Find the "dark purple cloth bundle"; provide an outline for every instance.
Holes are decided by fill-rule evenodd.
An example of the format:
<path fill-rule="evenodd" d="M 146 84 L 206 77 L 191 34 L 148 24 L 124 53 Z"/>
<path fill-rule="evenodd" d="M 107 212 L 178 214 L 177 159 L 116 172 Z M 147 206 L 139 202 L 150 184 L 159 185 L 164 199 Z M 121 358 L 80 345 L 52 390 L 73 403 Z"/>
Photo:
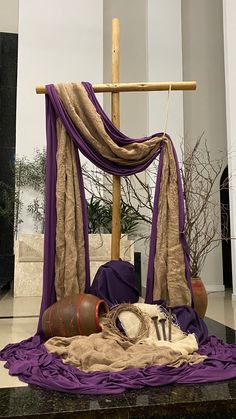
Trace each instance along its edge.
<path fill-rule="evenodd" d="M 139 297 L 139 293 L 136 287 L 136 281 L 134 269 L 134 266 L 130 263 L 126 261 L 116 260 L 112 260 L 99 268 L 96 274 L 90 289 L 90 293 L 96 296 L 105 300 L 110 307 L 118 304 L 125 303 L 134 303 L 138 301 Z"/>
<path fill-rule="evenodd" d="M 158 366 L 149 366 L 143 369 L 135 368 L 114 373 L 104 372 L 85 373 L 70 365 L 65 365 L 61 359 L 47 352 L 43 344 L 44 340 L 42 329 L 42 315 L 45 310 L 56 301 L 54 282 L 55 241 L 56 227 L 55 189 L 57 172 L 56 165 L 57 136 L 56 131 L 56 118 L 60 118 L 67 131 L 80 151 L 96 165 L 111 174 L 122 176 L 130 175 L 145 170 L 160 153 L 153 213 L 153 225 L 151 234 L 146 299 L 147 303 L 153 303 L 153 261 L 155 249 L 156 225 L 163 155 L 161 146 L 157 153 L 145 163 L 130 167 L 118 165 L 107 160 L 86 144 L 65 110 L 53 85 L 49 85 L 47 89 L 46 102 L 47 154 L 46 177 L 46 203 L 45 226 L 43 294 L 37 335 L 19 343 L 7 345 L 0 353 L 0 359 L 7 361 L 5 365 L 11 375 L 17 375 L 22 381 L 50 389 L 73 393 L 90 394 L 115 394 L 130 389 L 136 389 L 145 386 L 160 386 L 173 383 L 202 383 L 228 379 L 236 377 L 236 345 L 228 345 L 214 337 L 208 337 L 208 332 L 205 324 L 190 307 L 177 307 L 173 310 L 183 331 L 195 333 L 200 344 L 199 353 L 209 355 L 203 363 L 192 366 L 185 364 L 178 368 Z M 99 269 L 93 284 L 90 289 L 88 242 L 88 236 L 86 206 L 80 163 L 78 158 L 77 163 L 79 188 L 82 198 L 82 208 L 84 224 L 84 235 L 86 255 L 86 284 L 85 291 L 90 292 L 106 300 L 110 306 L 118 303 L 129 302 L 136 302 L 138 298 L 132 264 L 122 261 L 111 261 Z M 83 83 L 91 101 L 100 115 L 106 130 L 118 146 L 140 142 L 144 142 L 154 136 L 137 139 L 128 138 L 113 125 L 100 106 L 89 83 Z M 178 180 L 179 206 L 179 227 L 181 243 L 184 251 L 186 279 L 191 290 L 187 244 L 183 233 L 184 227 L 184 207 L 182 189 L 176 154 L 174 151 Z"/>

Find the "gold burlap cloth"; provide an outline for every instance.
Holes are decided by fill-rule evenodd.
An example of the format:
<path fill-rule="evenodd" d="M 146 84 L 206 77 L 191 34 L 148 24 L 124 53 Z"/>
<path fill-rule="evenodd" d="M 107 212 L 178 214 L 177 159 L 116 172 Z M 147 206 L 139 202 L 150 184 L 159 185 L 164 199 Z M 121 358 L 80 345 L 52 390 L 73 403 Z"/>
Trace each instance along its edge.
<path fill-rule="evenodd" d="M 106 131 L 101 118 L 89 98 L 85 89 L 82 84 L 69 83 L 56 85 L 56 89 L 67 112 L 86 143 L 108 160 L 124 166 L 131 166 L 146 162 L 159 148 L 161 143 L 164 144 L 163 166 L 158 207 L 157 237 L 155 247 L 153 299 L 165 299 L 171 306 L 182 305 L 191 305 L 191 295 L 186 281 L 183 249 L 180 242 L 179 221 L 178 188 L 176 166 L 171 142 L 168 136 L 158 135 L 144 142 L 125 145 L 121 147 L 115 144 Z M 57 299 L 76 293 L 83 292 L 85 288 L 85 257 L 80 193 L 78 185 L 78 176 L 76 164 L 76 150 L 63 125 L 58 120 L 57 127 L 58 146 L 57 159 L 57 178 L 56 201 L 57 215 L 56 238 L 55 283 Z"/>
<path fill-rule="evenodd" d="M 57 214 L 56 231 L 56 247 L 55 270 L 55 288 L 58 301 L 64 297 L 77 294 L 84 291 L 85 285 L 85 252 L 84 245 L 83 224 L 82 209 L 76 161 L 76 152 L 74 144 L 63 128 L 60 120 L 57 120 L 58 145 L 57 152 L 57 172 L 56 195 L 56 210 Z"/>
<path fill-rule="evenodd" d="M 172 348 L 163 346 L 157 346 L 154 344 L 142 343 L 130 344 L 132 343 L 122 341 L 119 337 L 102 331 L 101 333 L 93 334 L 89 336 L 76 336 L 68 338 L 62 337 L 54 337 L 48 340 L 45 344 L 47 351 L 59 355 L 65 363 L 73 365 L 86 372 L 103 371 L 119 371 L 130 368 L 142 368 L 153 365 L 166 365 L 174 367 L 178 367 L 184 363 L 194 364 L 202 362 L 206 358 L 196 353 L 184 355 L 182 355 L 180 351 L 176 351 Z"/>

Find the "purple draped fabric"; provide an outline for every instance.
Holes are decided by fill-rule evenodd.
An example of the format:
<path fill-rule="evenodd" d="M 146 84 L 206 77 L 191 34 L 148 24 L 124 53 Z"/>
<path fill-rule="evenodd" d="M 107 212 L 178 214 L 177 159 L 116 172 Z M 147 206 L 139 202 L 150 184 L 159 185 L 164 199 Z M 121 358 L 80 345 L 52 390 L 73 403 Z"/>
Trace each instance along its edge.
<path fill-rule="evenodd" d="M 163 154 L 162 149 L 160 156 L 157 176 L 155 193 L 153 207 L 154 208 L 153 213 L 151 233 L 150 243 L 149 250 L 149 257 L 147 277 L 145 302 L 149 304 L 153 302 L 153 290 L 154 282 L 153 284 L 154 272 L 154 264 L 153 264 L 156 248 L 157 225 L 158 211 L 158 206 L 160 191 L 161 178 L 163 163 Z"/>
<path fill-rule="evenodd" d="M 44 246 L 43 289 L 43 294 L 42 298 L 38 328 L 37 333 L 43 336 L 41 321 L 43 312 L 56 301 L 56 296 L 53 278 L 55 272 L 54 263 L 50 262 L 55 260 L 55 247 L 56 225 L 56 179 L 57 171 L 56 158 L 57 142 L 56 127 L 54 123 L 55 117 L 54 110 L 48 97 L 46 95 L 46 126 L 47 138 L 50 138 L 50 141 L 47 141 L 47 151 L 46 174 L 45 197 L 45 206 L 46 210 L 45 219 Z"/>
<path fill-rule="evenodd" d="M 173 310 L 173 314 L 175 314 L 177 318 L 179 324 L 182 331 L 188 333 L 194 333 L 198 340 L 199 345 L 206 343 L 208 336 L 208 331 L 207 327 L 205 323 L 197 314 L 194 309 L 191 308 L 187 306 L 182 306 L 180 307 L 175 307 Z"/>
<path fill-rule="evenodd" d="M 38 385 L 46 388 L 73 393 L 90 394 L 115 394 L 130 389 L 140 388 L 144 386 L 160 386 L 173 383 L 202 383 L 232 378 L 236 377 L 236 345 L 228 345 L 214 337 L 208 337 L 207 327 L 191 307 L 175 307 L 174 311 L 182 330 L 196 334 L 200 344 L 199 353 L 209 355 L 203 363 L 192 366 L 185 364 L 178 368 L 159 366 L 149 366 L 145 368 L 134 368 L 125 370 L 121 372 L 103 372 L 85 373 L 74 367 L 63 363 L 62 359 L 47 352 L 43 344 L 43 337 L 41 325 L 41 317 L 44 310 L 55 302 L 54 275 L 56 213 L 55 202 L 56 168 L 56 151 L 57 147 L 56 128 L 56 119 L 59 117 L 74 142 L 75 146 L 90 160 L 99 167 L 106 171 L 115 175 L 125 176 L 142 171 L 160 154 L 160 163 L 158 171 L 153 213 L 154 225 L 156 225 L 162 166 L 162 148 L 146 163 L 132 167 L 123 167 L 108 161 L 85 143 L 64 108 L 53 85 L 49 85 L 47 89 L 46 101 L 47 117 L 47 157 L 46 196 L 43 293 L 38 330 L 35 336 L 19 343 L 7 345 L 0 353 L 0 359 L 7 361 L 5 365 L 11 375 L 16 375 L 24 382 Z M 117 266 L 125 263 L 117 261 L 115 265 L 109 262 L 109 278 L 106 271 L 106 266 L 98 272 L 97 279 L 91 291 L 104 298 L 112 305 L 119 297 L 119 302 L 126 302 L 125 298 L 120 291 L 110 287 L 112 279 L 116 280 Z M 93 92 L 92 87 L 89 83 L 83 83 L 90 99 L 101 116 L 106 130 L 118 146 L 135 142 L 142 142 L 154 136 L 135 139 L 128 138 L 115 127 L 103 111 Z M 185 253 L 186 275 L 190 289 L 190 285 L 188 251 L 183 231 L 184 225 L 184 211 L 181 180 L 179 175 L 177 158 L 175 153 L 175 158 L 178 176 L 180 238 Z M 152 227 L 148 273 L 146 302 L 152 302 L 154 245 L 157 231 L 156 227 Z M 80 191 L 84 202 L 82 209 L 84 222 L 87 216 L 86 212 L 83 185 L 79 157 L 77 163 Z M 128 290 L 127 295 L 128 301 L 135 301 L 137 296 L 135 288 L 127 276 L 124 283 Z M 89 291 L 89 265 L 87 233 L 87 224 L 84 228 L 86 255 L 86 270 L 87 274 L 86 291 Z"/>

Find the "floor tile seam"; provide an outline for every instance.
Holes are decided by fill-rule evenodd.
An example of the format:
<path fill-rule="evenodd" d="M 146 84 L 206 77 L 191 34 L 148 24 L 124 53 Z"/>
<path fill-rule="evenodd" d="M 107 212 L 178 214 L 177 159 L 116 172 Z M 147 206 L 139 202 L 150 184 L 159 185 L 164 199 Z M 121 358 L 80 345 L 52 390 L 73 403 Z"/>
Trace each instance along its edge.
<path fill-rule="evenodd" d="M 24 315 L 20 316 L 0 316 L 0 320 L 7 319 L 16 319 L 27 318 L 31 319 L 29 318 L 39 318 L 39 315 Z"/>

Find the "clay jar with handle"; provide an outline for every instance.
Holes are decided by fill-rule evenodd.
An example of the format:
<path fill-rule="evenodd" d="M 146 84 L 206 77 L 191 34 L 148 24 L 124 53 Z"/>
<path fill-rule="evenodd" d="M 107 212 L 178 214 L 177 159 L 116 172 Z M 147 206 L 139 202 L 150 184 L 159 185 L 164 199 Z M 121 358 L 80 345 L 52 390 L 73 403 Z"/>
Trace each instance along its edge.
<path fill-rule="evenodd" d="M 42 326 L 45 336 L 49 338 L 55 336 L 69 337 L 79 335 L 85 335 L 87 336 L 93 333 L 97 333 L 101 331 L 101 319 L 109 310 L 109 309 L 105 301 L 100 299 L 93 295 L 84 293 L 72 296 L 66 297 L 50 306 L 43 314 L 42 322 Z"/>

